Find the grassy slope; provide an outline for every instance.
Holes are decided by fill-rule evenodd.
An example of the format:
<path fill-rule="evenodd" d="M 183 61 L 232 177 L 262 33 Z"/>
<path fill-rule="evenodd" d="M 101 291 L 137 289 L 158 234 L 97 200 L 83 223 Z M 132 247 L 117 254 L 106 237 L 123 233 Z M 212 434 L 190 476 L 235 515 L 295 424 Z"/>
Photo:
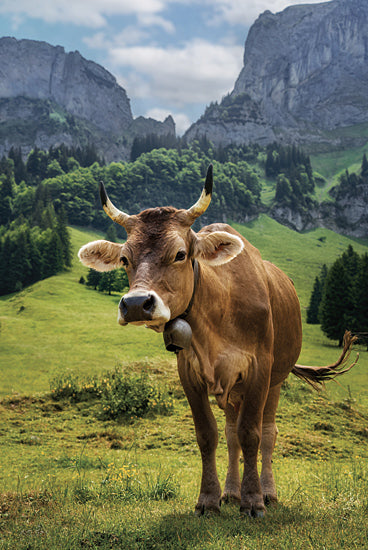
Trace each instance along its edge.
<path fill-rule="evenodd" d="M 14 391 L 29 393 L 47 391 L 50 377 L 67 369 L 84 375 L 91 374 L 113 368 L 117 364 L 139 360 L 173 362 L 172 356 L 164 350 L 162 335 L 137 327 L 127 327 L 123 329 L 115 322 L 119 295 L 108 296 L 88 289 L 78 283 L 80 276 L 88 272 L 75 258 L 73 270 L 38 283 L 20 293 L 0 299 L 0 316 L 2 336 L 0 369 L 2 380 L 0 395 L 8 394 Z M 263 258 L 272 261 L 293 278 L 304 315 L 315 276 L 324 262 L 330 263 L 352 242 L 358 253 L 368 250 L 365 245 L 321 228 L 303 235 L 294 232 L 265 216 L 261 216 L 258 220 L 244 226 L 235 225 L 237 229 L 262 252 Z M 321 334 L 318 328 L 305 326 L 306 337 L 301 360 L 302 364 L 329 363 L 336 355 L 337 351 Z M 81 245 L 97 236 L 88 232 L 72 229 L 75 254 Z"/>
<path fill-rule="evenodd" d="M 368 150 L 367 143 L 364 146 L 356 148 L 348 149 L 344 151 L 333 151 L 329 153 L 324 153 L 311 155 L 311 162 L 314 170 L 323 175 L 327 181 L 326 185 L 321 188 L 316 188 L 316 194 L 319 201 L 327 200 L 329 197 L 328 192 L 331 187 L 338 184 L 340 174 L 344 172 L 347 168 L 351 172 L 359 172 L 361 165 L 363 156 Z"/>
<path fill-rule="evenodd" d="M 31 393 L 48 390 L 50 376 L 67 369 L 80 372 L 82 376 L 115 367 L 116 363 L 163 356 L 162 338 L 152 332 L 132 327 L 123 332 L 116 321 L 119 295 L 107 296 L 78 284 L 81 275 L 86 276 L 87 271 L 75 257 L 73 270 L 40 282 L 18 294 L 0 299 L 2 335 L 2 348 L 0 366 L 2 381 L 0 393 L 4 395 L 13 391 Z M 75 256 L 80 246 L 93 239 L 97 235 L 72 229 L 73 242 Z"/>

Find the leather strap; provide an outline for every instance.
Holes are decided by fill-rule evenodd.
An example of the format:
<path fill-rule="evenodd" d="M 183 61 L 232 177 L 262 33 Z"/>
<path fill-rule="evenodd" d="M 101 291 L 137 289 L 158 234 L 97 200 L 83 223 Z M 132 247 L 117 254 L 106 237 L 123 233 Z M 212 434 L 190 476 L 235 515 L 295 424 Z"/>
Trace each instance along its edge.
<path fill-rule="evenodd" d="M 195 258 L 192 262 L 193 271 L 194 277 L 194 283 L 192 296 L 187 308 L 186 309 L 183 314 L 182 314 L 177 317 L 184 319 L 187 317 L 191 310 L 194 300 L 196 290 L 199 278 L 199 267 L 198 263 L 196 259 Z"/>

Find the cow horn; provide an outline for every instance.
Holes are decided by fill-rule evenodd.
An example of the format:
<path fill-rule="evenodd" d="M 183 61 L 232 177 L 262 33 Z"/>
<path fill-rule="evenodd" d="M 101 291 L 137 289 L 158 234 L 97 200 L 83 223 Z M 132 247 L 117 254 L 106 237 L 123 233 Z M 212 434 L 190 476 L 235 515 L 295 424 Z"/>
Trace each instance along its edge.
<path fill-rule="evenodd" d="M 104 185 L 102 181 L 100 183 L 100 196 L 102 205 L 105 212 L 112 220 L 127 229 L 128 222 L 130 218 L 129 215 L 119 210 L 113 205 L 108 196 Z"/>
<path fill-rule="evenodd" d="M 200 215 L 201 215 L 205 212 L 209 205 L 211 201 L 212 196 L 213 180 L 213 167 L 211 163 L 208 168 L 206 178 L 205 185 L 202 191 L 201 195 L 199 199 L 187 212 L 192 224 Z"/>

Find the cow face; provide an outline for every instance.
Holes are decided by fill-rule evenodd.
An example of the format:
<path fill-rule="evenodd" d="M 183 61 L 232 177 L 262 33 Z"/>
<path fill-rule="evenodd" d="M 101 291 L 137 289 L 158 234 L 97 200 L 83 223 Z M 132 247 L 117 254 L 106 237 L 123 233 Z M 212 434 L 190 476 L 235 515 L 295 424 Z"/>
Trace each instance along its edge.
<path fill-rule="evenodd" d="M 79 258 L 86 265 L 100 271 L 106 271 L 122 267 L 126 269 L 131 289 L 121 300 L 119 306 L 118 321 L 121 325 L 132 324 L 143 324 L 159 332 L 163 331 L 166 323 L 182 314 L 187 308 L 192 296 L 194 287 L 193 260 L 209 265 L 220 265 L 229 261 L 241 252 L 243 244 L 239 237 L 222 231 L 206 232 L 196 234 L 191 228 L 191 224 L 208 206 L 210 199 L 208 178 L 212 176 L 212 166 L 207 175 L 206 186 L 199 201 L 189 210 L 177 210 L 173 208 L 157 208 L 146 210 L 135 216 L 129 216 L 117 210 L 109 200 L 102 185 L 101 192 L 102 203 L 109 216 L 126 228 L 128 236 L 125 245 L 100 240 L 85 245 L 79 252 Z"/>

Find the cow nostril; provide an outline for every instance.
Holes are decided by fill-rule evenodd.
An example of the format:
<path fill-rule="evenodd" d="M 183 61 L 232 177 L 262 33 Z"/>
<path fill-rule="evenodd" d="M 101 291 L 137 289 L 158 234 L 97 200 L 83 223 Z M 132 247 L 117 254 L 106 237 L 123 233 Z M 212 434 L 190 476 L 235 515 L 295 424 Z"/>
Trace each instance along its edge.
<path fill-rule="evenodd" d="M 151 313 L 153 309 L 155 301 L 153 295 L 148 295 L 148 297 L 143 304 L 143 310 L 147 313 Z"/>
<path fill-rule="evenodd" d="M 119 307 L 121 311 L 124 316 L 127 314 L 128 310 L 128 308 L 124 298 L 121 298 L 121 300 L 119 306 Z"/>

